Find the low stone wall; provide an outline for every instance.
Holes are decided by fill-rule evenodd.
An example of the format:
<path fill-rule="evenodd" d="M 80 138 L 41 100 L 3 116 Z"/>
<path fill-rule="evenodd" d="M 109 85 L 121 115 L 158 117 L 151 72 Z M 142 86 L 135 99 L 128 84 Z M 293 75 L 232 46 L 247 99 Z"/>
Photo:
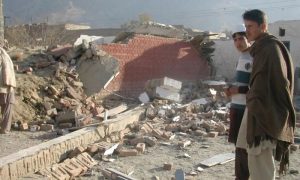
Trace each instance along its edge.
<path fill-rule="evenodd" d="M 119 132 L 125 129 L 128 125 L 133 123 L 139 120 L 140 116 L 144 113 L 144 109 L 140 107 L 126 112 L 120 115 L 116 118 L 112 120 L 108 120 L 97 127 L 90 127 L 84 128 L 66 135 L 46 142 L 29 148 L 25 149 L 13 154 L 7 156 L 0 159 L 0 179 L 7 180 L 13 180 L 26 175 L 27 174 L 34 173 L 41 169 L 46 168 L 46 167 L 59 162 L 67 158 L 68 152 L 79 146 L 85 147 L 89 144 L 99 141 L 109 136 L 114 133 Z"/>

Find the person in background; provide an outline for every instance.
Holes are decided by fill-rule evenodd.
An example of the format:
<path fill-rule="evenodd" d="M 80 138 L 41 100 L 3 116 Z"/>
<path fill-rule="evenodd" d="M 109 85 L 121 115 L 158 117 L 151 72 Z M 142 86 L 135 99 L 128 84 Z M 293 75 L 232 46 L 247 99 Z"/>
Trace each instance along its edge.
<path fill-rule="evenodd" d="M 236 48 L 240 53 L 240 57 L 239 57 L 236 69 L 236 76 L 235 83 L 226 90 L 226 95 L 231 96 L 230 117 L 230 124 L 228 141 L 232 143 L 236 144 L 239 130 L 246 106 L 246 94 L 248 91 L 248 87 L 250 75 L 252 67 L 252 58 L 249 53 L 249 49 L 250 45 L 246 36 L 246 27 L 242 24 L 237 27 L 234 31 L 232 35 L 233 40 Z M 247 180 L 249 177 L 247 154 L 246 149 L 236 147 L 235 154 L 236 158 L 235 159 L 235 172 L 236 180 Z"/>
<path fill-rule="evenodd" d="M 10 132 L 12 117 L 13 105 L 15 101 L 14 89 L 16 86 L 16 82 L 14 68 L 13 63 L 10 57 L 4 49 L 0 47 L 0 101 L 2 117 L 0 133 L 5 134 Z"/>

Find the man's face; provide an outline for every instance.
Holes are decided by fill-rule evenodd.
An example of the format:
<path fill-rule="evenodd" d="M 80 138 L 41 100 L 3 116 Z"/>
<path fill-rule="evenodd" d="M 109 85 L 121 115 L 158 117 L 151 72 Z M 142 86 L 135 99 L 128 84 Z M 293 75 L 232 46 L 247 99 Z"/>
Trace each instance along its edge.
<path fill-rule="evenodd" d="M 238 51 L 242 52 L 248 48 L 249 46 L 249 44 L 247 38 L 245 36 L 238 34 L 236 34 L 234 38 L 233 37 L 235 47 L 236 47 Z"/>
<path fill-rule="evenodd" d="M 247 37 L 249 41 L 253 41 L 257 40 L 260 35 L 265 32 L 266 32 L 266 24 L 262 23 L 264 24 L 259 25 L 257 22 L 249 20 L 244 20 L 244 25 L 245 23 Z"/>

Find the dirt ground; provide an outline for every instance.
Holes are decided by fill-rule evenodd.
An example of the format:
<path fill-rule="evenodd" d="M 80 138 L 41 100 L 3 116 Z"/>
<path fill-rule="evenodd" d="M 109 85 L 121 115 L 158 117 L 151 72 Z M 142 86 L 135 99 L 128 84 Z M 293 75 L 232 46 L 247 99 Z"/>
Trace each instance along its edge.
<path fill-rule="evenodd" d="M 186 174 L 190 174 L 191 170 L 198 173 L 193 179 L 213 180 L 226 179 L 234 179 L 234 161 L 221 165 L 217 165 L 206 169 L 202 172 L 197 172 L 197 168 L 200 162 L 208 158 L 221 153 L 229 153 L 234 151 L 234 146 L 227 142 L 227 137 L 225 136 L 214 138 L 203 139 L 199 138 L 193 138 L 193 143 L 185 149 L 179 149 L 176 141 L 182 138 L 186 139 L 188 137 L 182 137 L 178 136 L 169 146 L 159 145 L 151 148 L 147 148 L 145 154 L 139 156 L 119 158 L 111 163 L 105 163 L 101 162 L 95 167 L 91 173 L 92 176 L 77 178 L 80 179 L 101 179 L 101 174 L 98 172 L 101 167 L 112 167 L 124 173 L 134 171 L 132 177 L 139 179 L 150 179 L 157 175 L 162 180 L 168 180 L 175 176 L 176 169 L 183 169 Z M 300 151 L 298 150 L 291 155 L 291 159 L 290 170 L 300 170 Z M 282 179 L 290 180 L 299 179 L 300 175 L 287 174 L 287 175 L 281 178 Z M 173 163 L 173 167 L 171 171 L 167 171 L 162 169 L 164 162 Z M 191 158 L 184 158 L 185 153 L 191 156 Z"/>
<path fill-rule="evenodd" d="M 97 165 L 85 175 L 75 179 L 82 180 L 105 180 L 100 171 L 103 168 L 111 167 L 125 173 L 134 172 L 131 176 L 137 179 L 151 179 L 155 176 L 159 177 L 162 180 L 169 180 L 176 175 L 175 174 L 176 169 L 183 169 L 187 176 L 192 170 L 198 174 L 190 179 L 199 180 L 217 180 L 222 179 L 227 180 L 234 179 L 234 161 L 232 161 L 222 165 L 217 165 L 209 168 L 205 168 L 203 172 L 196 172 L 200 162 L 208 158 L 221 153 L 229 153 L 234 151 L 234 146 L 227 142 L 227 136 L 222 136 L 215 138 L 201 139 L 203 138 L 193 138 L 191 145 L 184 149 L 179 149 L 176 142 L 181 139 L 188 139 L 190 136 L 178 136 L 170 145 L 163 145 L 159 144 L 153 147 L 147 148 L 145 153 L 142 155 L 130 157 L 122 157 L 112 156 L 111 158 L 116 160 L 113 162 L 106 162 L 100 161 L 97 155 L 93 157 L 100 162 Z M 300 150 L 292 153 L 290 159 L 290 171 L 293 170 L 300 171 Z M 300 174 L 292 174 L 289 172 L 286 176 L 279 178 L 285 180 L 295 180 L 300 178 Z M 163 170 L 163 165 L 165 162 L 169 163 L 173 163 L 173 167 L 171 171 Z M 32 179 L 44 179 L 36 175 L 32 175 L 22 178 L 23 180 Z M 189 154 L 191 158 L 184 157 L 184 154 Z"/>
<path fill-rule="evenodd" d="M 7 134 L 1 134 L 0 137 L 0 158 L 5 156 L 19 151 L 20 150 L 28 148 L 54 138 L 57 137 L 56 132 L 44 132 L 40 131 L 38 132 L 20 131 L 12 131 L 11 133 Z"/>

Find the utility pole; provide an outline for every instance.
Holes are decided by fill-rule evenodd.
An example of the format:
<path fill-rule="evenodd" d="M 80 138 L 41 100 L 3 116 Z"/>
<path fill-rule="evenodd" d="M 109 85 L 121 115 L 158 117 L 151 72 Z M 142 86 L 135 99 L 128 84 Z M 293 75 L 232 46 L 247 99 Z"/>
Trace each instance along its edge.
<path fill-rule="evenodd" d="M 0 45 L 3 46 L 4 44 L 4 23 L 3 8 L 3 0 L 0 0 Z"/>

